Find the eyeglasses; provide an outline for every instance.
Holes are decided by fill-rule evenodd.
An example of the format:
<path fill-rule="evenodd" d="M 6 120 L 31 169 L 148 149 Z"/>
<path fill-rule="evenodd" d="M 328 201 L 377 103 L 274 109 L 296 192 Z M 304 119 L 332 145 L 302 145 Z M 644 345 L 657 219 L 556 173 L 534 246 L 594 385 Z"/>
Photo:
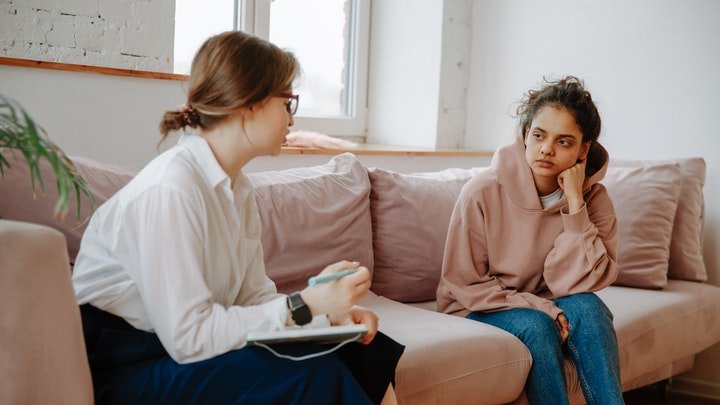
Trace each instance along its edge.
<path fill-rule="evenodd" d="M 290 93 L 288 92 L 284 92 L 277 95 L 280 97 L 288 98 L 289 100 L 287 104 L 286 103 L 286 108 L 287 112 L 291 115 L 295 115 L 297 111 L 299 103 L 299 95 Z"/>

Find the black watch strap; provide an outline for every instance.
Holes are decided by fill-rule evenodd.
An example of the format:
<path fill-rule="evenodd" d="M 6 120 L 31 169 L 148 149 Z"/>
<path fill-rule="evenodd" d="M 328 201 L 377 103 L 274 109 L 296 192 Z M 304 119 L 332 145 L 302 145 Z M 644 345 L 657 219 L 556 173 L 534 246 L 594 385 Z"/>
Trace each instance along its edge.
<path fill-rule="evenodd" d="M 288 296 L 288 307 L 291 312 L 292 319 L 296 324 L 301 326 L 310 323 L 312 319 L 312 314 L 309 308 L 303 300 L 299 292 L 294 292 Z"/>

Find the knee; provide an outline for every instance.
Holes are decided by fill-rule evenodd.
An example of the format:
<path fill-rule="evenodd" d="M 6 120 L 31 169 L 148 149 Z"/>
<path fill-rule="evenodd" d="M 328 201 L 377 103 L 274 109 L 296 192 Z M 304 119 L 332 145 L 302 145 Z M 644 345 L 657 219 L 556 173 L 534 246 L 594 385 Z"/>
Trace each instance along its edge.
<path fill-rule="evenodd" d="M 530 351 L 534 357 L 545 355 L 549 351 L 561 351 L 561 339 L 557 325 L 554 319 L 543 312 L 538 310 L 525 308 L 516 308 L 508 310 L 490 313 L 470 313 L 467 318 L 486 323 L 507 331 L 517 337 Z"/>
<path fill-rule="evenodd" d="M 606 318 L 612 321 L 613 315 L 601 299 L 595 293 L 580 293 L 558 299 L 557 303 L 560 308 L 562 308 L 568 318 L 573 317 L 573 318 L 594 319 L 600 320 Z"/>
<path fill-rule="evenodd" d="M 533 310 L 521 320 L 524 325 L 520 338 L 533 353 L 539 350 L 546 351 L 557 347 L 559 351 L 559 344 L 561 340 L 556 322 L 549 316 L 543 312 Z"/>
<path fill-rule="evenodd" d="M 348 372 L 346 365 L 335 355 L 325 355 L 299 362 L 294 362 L 293 366 L 308 372 L 321 379 L 333 380 L 341 378 L 343 374 Z"/>
<path fill-rule="evenodd" d="M 558 302 L 558 306 L 563 310 L 571 325 L 571 333 L 578 330 L 590 333 L 596 333 L 592 331 L 602 330 L 613 327 L 613 315 L 601 299 L 596 295 L 592 293 L 582 293 L 562 298 L 563 302 Z"/>

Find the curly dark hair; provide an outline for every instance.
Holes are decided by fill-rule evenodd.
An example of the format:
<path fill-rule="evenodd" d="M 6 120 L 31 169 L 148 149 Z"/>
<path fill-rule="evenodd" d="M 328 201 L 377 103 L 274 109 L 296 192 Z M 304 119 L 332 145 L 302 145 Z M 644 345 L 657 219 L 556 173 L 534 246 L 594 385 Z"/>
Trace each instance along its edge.
<path fill-rule="evenodd" d="M 557 81 L 549 81 L 543 77 L 544 85 L 538 90 L 530 90 L 525 96 L 521 104 L 516 111 L 523 137 L 526 137 L 532 121 L 541 108 L 548 106 L 565 109 L 573 116 L 583 135 L 583 142 L 592 141 L 593 145 L 598 138 L 601 130 L 601 118 L 589 92 L 585 89 L 583 81 L 574 76 L 567 76 Z"/>

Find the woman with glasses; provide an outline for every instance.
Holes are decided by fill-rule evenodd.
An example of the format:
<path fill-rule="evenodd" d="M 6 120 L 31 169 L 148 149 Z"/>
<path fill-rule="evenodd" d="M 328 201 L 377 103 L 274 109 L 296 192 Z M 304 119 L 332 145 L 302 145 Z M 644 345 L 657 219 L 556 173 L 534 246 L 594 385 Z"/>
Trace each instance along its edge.
<path fill-rule="evenodd" d="M 355 305 L 371 286 L 369 270 L 356 262 L 339 262 L 324 268 L 321 275 L 352 268 L 355 273 L 289 295 L 279 294 L 264 270 L 260 220 L 252 186 L 241 170 L 254 157 L 279 154 L 300 101 L 290 90 L 300 68 L 294 55 L 260 39 L 234 30 L 212 37 L 203 44 L 192 63 L 186 106 L 164 114 L 160 127 L 163 139 L 173 130 L 196 129 L 196 133 L 183 134 L 178 144 L 149 163 L 136 177 L 95 212 L 83 237 L 72 278 L 81 313 L 97 403 L 396 403 L 392 382 L 403 347 L 378 331 L 378 318 L 373 312 Z M 298 361 L 280 358 L 263 348 L 245 345 L 248 331 L 272 331 L 295 325 L 349 322 L 367 325 L 368 333 L 360 343 L 351 343 L 329 354 Z M 288 344 L 283 351 L 301 357 L 325 350 L 323 346 Z"/>

